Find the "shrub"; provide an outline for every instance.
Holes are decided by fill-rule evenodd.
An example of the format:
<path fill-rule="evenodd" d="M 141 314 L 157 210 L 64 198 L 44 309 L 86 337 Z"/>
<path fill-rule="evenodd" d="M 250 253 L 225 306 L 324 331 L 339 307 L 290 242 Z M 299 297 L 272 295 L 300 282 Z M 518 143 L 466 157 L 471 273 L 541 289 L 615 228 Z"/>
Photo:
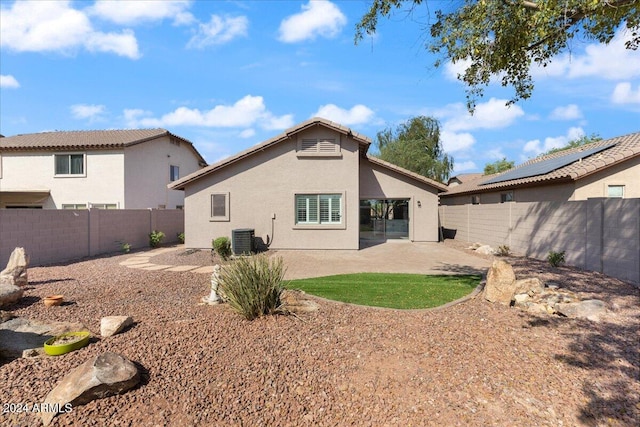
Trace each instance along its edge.
<path fill-rule="evenodd" d="M 184 244 L 185 240 L 185 236 L 184 232 L 179 232 L 178 234 L 177 232 L 177 237 L 180 243 L 183 244 Z"/>
<path fill-rule="evenodd" d="M 232 308 L 247 319 L 251 320 L 264 315 L 285 313 L 281 307 L 281 294 L 284 289 L 283 278 L 285 270 L 282 258 L 278 257 L 271 260 L 265 254 L 252 257 L 242 257 L 227 265 L 223 268 L 220 277 L 219 288 Z"/>
<path fill-rule="evenodd" d="M 228 237 L 218 237 L 212 241 L 212 245 L 214 250 L 218 256 L 220 256 L 223 260 L 227 260 L 231 255 L 231 243 Z"/>
<path fill-rule="evenodd" d="M 563 264 L 565 263 L 565 251 L 559 252 L 550 251 L 547 258 L 548 262 L 554 267 L 558 267 Z"/>
<path fill-rule="evenodd" d="M 149 246 L 153 248 L 155 248 L 159 247 L 161 243 L 165 236 L 165 234 L 161 231 L 153 230 L 149 235 Z"/>
<path fill-rule="evenodd" d="M 511 252 L 510 251 L 510 247 L 506 245 L 502 245 L 498 247 L 496 251 L 496 255 L 501 256 L 509 256 Z"/>
<path fill-rule="evenodd" d="M 132 247 L 130 243 L 120 241 L 115 242 L 119 245 L 121 251 L 126 254 L 127 253 L 129 253 Z"/>

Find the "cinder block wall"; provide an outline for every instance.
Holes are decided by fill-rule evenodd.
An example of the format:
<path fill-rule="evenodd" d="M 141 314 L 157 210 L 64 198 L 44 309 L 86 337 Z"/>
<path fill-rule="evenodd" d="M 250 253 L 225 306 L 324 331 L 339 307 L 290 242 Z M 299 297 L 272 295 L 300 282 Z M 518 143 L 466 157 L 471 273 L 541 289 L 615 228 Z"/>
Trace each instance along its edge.
<path fill-rule="evenodd" d="M 4 268 L 14 247 L 24 247 L 30 257 L 30 265 L 44 265 L 108 253 L 119 252 L 121 243 L 130 243 L 134 249 L 147 248 L 149 243 L 148 235 L 153 230 L 163 231 L 166 236 L 163 243 L 177 243 L 177 233 L 184 231 L 184 210 L 174 210 L 52 210 L 9 209 L 0 211 L 0 270 Z"/>
<path fill-rule="evenodd" d="M 584 201 L 512 203 L 476 205 L 440 206 L 440 220 L 443 227 L 455 231 L 455 239 L 486 244 L 493 246 L 508 245 L 513 252 L 545 260 L 549 251 L 565 251 L 568 264 L 633 282 L 640 283 L 640 199 L 612 199 L 598 198 Z"/>

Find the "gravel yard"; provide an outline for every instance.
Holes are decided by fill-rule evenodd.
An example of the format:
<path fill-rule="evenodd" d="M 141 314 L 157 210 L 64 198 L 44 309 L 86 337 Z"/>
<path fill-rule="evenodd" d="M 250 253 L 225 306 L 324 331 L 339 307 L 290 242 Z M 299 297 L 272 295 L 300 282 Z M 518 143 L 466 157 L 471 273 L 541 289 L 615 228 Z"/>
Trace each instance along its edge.
<path fill-rule="evenodd" d="M 605 276 L 568 267 L 551 270 L 545 262 L 509 257 L 519 278 L 534 276 L 570 289 L 584 297 L 604 300 L 609 311 L 600 322 L 533 315 L 476 298 L 445 309 L 406 311 L 367 308 L 319 300 L 319 312 L 246 321 L 224 306 L 198 305 L 201 298 L 209 293 L 208 275 L 185 272 L 142 271 L 118 265 L 132 254 L 86 260 L 66 265 L 29 268 L 29 285 L 21 304 L 12 308 L 15 315 L 38 320 L 82 321 L 97 336 L 89 346 L 63 356 L 4 361 L 0 367 L 0 403 L 39 403 L 67 372 L 92 356 L 112 350 L 136 362 L 142 372 L 143 384 L 125 394 L 94 401 L 54 418 L 53 426 L 412 426 L 640 426 L 640 293 L 637 287 Z M 99 318 L 109 315 L 131 315 L 136 324 L 124 333 L 105 339 L 99 339 Z M 176 252 L 150 259 L 157 264 L 211 263 L 210 251 L 187 254 Z M 0 425 L 33 426 L 39 421 L 33 414 L 0 414 Z M 40 299 L 49 294 L 64 294 L 67 304 L 46 309 Z"/>

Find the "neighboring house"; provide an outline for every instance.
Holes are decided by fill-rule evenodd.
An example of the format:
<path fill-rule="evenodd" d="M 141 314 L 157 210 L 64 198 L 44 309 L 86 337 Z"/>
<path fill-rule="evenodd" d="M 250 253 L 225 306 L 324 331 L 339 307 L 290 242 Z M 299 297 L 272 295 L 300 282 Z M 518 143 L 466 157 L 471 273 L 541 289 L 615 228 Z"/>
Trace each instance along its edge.
<path fill-rule="evenodd" d="M 640 198 L 640 132 L 597 142 L 533 159 L 523 164 L 504 172 L 487 176 L 481 175 L 469 180 L 463 180 L 455 185 L 450 185 L 448 191 L 440 195 L 441 205 L 489 204 L 509 202 L 568 201 L 586 200 L 590 198 Z"/>
<path fill-rule="evenodd" d="M 475 180 L 483 176 L 483 174 L 481 173 L 468 173 L 464 174 L 461 174 L 451 177 L 447 182 L 448 187 L 454 187 L 463 183 L 466 182 Z"/>
<path fill-rule="evenodd" d="M 169 183 L 206 166 L 206 162 L 190 142 L 163 129 L 139 130 L 61 131 L 19 135 L 0 138 L 0 208 L 77 209 L 97 208 L 110 209 L 182 208 L 184 204 L 184 192 L 166 188 Z"/>
<path fill-rule="evenodd" d="M 403 238 L 413 241 L 438 241 L 438 192 L 446 189 L 445 185 L 367 155 L 371 140 L 343 126 L 321 118 L 313 118 L 289 129 L 277 136 L 227 159 L 211 165 L 173 183 L 168 188 L 185 190 L 185 224 L 186 246 L 192 248 L 211 248 L 212 239 L 223 236 L 233 237 L 233 230 L 254 229 L 256 240 L 277 249 L 359 249 L 359 239 Z"/>

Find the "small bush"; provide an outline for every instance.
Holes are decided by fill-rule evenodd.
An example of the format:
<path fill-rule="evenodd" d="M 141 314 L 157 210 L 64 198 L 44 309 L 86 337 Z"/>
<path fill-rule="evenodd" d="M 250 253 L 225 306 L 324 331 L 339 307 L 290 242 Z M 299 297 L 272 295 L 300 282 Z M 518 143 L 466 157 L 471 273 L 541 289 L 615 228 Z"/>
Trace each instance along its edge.
<path fill-rule="evenodd" d="M 184 232 L 179 232 L 178 234 L 177 232 L 177 237 L 180 243 L 180 244 L 184 244 L 185 240 L 185 236 Z"/>
<path fill-rule="evenodd" d="M 127 253 L 129 253 L 132 247 L 130 243 L 120 241 L 115 242 L 119 245 L 121 251 L 126 254 Z"/>
<path fill-rule="evenodd" d="M 153 248 L 155 248 L 159 247 L 161 243 L 165 236 L 165 234 L 161 231 L 153 230 L 149 235 L 149 246 Z"/>
<path fill-rule="evenodd" d="M 508 256 L 512 253 L 510 251 L 510 247 L 506 245 L 502 245 L 498 247 L 496 251 L 496 255 L 501 256 Z"/>
<path fill-rule="evenodd" d="M 221 257 L 224 261 L 225 260 L 229 259 L 231 255 L 231 243 L 228 237 L 220 237 L 213 240 L 212 243 L 213 248 L 217 255 Z"/>
<path fill-rule="evenodd" d="M 563 264 L 565 263 L 565 251 L 559 252 L 550 251 L 547 258 L 548 262 L 554 267 L 558 267 Z"/>
<path fill-rule="evenodd" d="M 260 255 L 252 257 L 242 257 L 227 265 L 223 268 L 220 277 L 219 288 L 231 307 L 237 312 L 249 320 L 265 315 L 284 313 L 281 307 L 281 294 L 284 289 L 283 279 L 285 271 L 282 258 L 278 257 L 271 259 L 264 255 Z"/>

